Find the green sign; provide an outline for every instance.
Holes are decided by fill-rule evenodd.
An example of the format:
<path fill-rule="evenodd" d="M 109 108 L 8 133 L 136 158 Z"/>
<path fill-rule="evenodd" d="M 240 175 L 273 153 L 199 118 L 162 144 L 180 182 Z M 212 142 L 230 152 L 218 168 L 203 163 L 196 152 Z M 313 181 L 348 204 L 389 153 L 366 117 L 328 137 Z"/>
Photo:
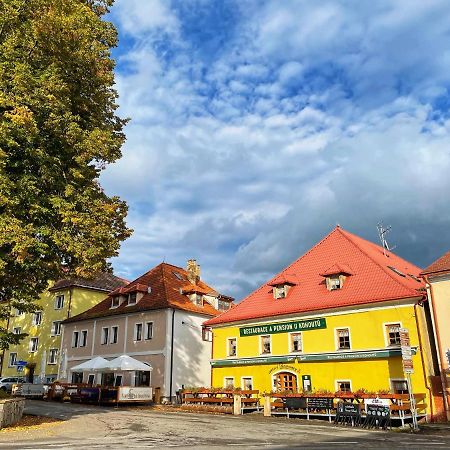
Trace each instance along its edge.
<path fill-rule="evenodd" d="M 240 328 L 240 335 L 241 337 L 257 335 L 281 333 L 310 330 L 326 328 L 326 318 L 315 318 L 313 319 L 303 320 L 299 321 L 276 323 L 255 326 L 245 327 Z"/>

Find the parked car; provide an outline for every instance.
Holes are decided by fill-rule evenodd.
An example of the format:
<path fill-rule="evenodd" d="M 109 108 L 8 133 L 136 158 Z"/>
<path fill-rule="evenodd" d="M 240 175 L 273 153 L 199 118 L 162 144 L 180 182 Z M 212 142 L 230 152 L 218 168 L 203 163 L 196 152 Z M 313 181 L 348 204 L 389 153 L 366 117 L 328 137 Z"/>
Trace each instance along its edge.
<path fill-rule="evenodd" d="M 0 389 L 10 393 L 14 384 L 20 383 L 24 383 L 25 381 L 26 380 L 22 377 L 1 377 L 0 380 Z"/>

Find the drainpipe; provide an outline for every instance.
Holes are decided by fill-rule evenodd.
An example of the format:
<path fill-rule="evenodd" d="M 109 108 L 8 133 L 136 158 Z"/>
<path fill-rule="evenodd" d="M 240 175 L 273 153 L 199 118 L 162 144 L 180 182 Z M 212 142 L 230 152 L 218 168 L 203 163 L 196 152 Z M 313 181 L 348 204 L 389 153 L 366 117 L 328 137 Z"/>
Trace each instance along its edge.
<path fill-rule="evenodd" d="M 70 286 L 69 291 L 69 301 L 68 305 L 67 318 L 70 318 L 71 308 L 72 298 L 73 286 Z"/>
<path fill-rule="evenodd" d="M 429 289 L 430 293 L 431 306 L 432 312 L 434 329 L 434 333 L 438 348 L 438 358 L 439 368 L 441 380 L 443 391 L 444 402 L 444 406 L 446 414 L 448 420 L 450 419 L 449 412 L 447 393 L 447 382 L 446 375 L 442 367 L 442 355 L 443 355 L 438 323 L 435 308 L 433 288 L 429 280 L 428 275 L 424 275 L 423 277 Z"/>
<path fill-rule="evenodd" d="M 430 413 L 431 417 L 430 418 L 432 422 L 434 417 L 433 405 L 433 401 L 432 392 L 430 387 L 428 383 L 427 375 L 424 362 L 422 347 L 422 338 L 419 323 L 418 324 L 417 306 L 421 304 L 414 304 L 415 319 L 418 336 L 419 342 L 419 350 L 420 352 L 422 369 L 425 382 L 425 386 L 428 391 L 429 398 L 430 400 Z"/>
<path fill-rule="evenodd" d="M 170 385 L 169 389 L 170 401 L 172 402 L 173 381 L 173 366 L 174 346 L 174 327 L 175 309 L 172 309 L 172 314 L 171 335 L 171 344 L 170 375 Z"/>

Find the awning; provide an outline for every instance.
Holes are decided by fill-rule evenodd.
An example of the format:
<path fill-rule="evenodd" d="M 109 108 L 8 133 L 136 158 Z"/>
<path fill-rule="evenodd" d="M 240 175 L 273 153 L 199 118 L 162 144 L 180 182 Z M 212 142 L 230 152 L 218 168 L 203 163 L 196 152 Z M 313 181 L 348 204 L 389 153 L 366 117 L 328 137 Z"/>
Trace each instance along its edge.
<path fill-rule="evenodd" d="M 100 369 L 104 365 L 109 362 L 104 358 L 102 357 L 97 356 L 99 357 L 94 357 L 94 358 L 78 365 L 71 368 L 70 370 L 73 371 L 91 371 Z"/>
<path fill-rule="evenodd" d="M 104 371 L 110 370 L 113 371 L 152 371 L 152 367 L 127 355 L 122 355 L 110 361 L 106 361 L 102 366 L 97 368 L 97 370 Z"/>

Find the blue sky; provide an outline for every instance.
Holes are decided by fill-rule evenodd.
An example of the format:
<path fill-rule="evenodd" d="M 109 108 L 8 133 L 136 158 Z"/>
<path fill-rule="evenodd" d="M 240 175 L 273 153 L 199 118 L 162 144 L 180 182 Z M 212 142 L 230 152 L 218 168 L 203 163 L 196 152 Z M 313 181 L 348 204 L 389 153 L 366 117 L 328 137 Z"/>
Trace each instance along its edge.
<path fill-rule="evenodd" d="M 117 0 L 109 17 L 118 28 L 120 43 L 114 54 L 117 61 L 116 78 L 121 115 L 131 117 L 121 160 L 107 168 L 100 180 L 109 194 L 119 195 L 130 204 L 128 224 L 136 231 L 122 246 L 119 257 L 112 261 L 117 274 L 132 279 L 162 261 L 184 266 L 188 258 L 195 257 L 201 265 L 203 278 L 217 289 L 239 299 L 299 256 L 339 223 L 343 228 L 377 242 L 376 225 L 380 220 L 393 227 L 389 237 L 396 253 L 424 267 L 450 248 L 450 128 L 449 105 L 450 69 L 450 9 L 447 1 L 307 1 Z"/>

